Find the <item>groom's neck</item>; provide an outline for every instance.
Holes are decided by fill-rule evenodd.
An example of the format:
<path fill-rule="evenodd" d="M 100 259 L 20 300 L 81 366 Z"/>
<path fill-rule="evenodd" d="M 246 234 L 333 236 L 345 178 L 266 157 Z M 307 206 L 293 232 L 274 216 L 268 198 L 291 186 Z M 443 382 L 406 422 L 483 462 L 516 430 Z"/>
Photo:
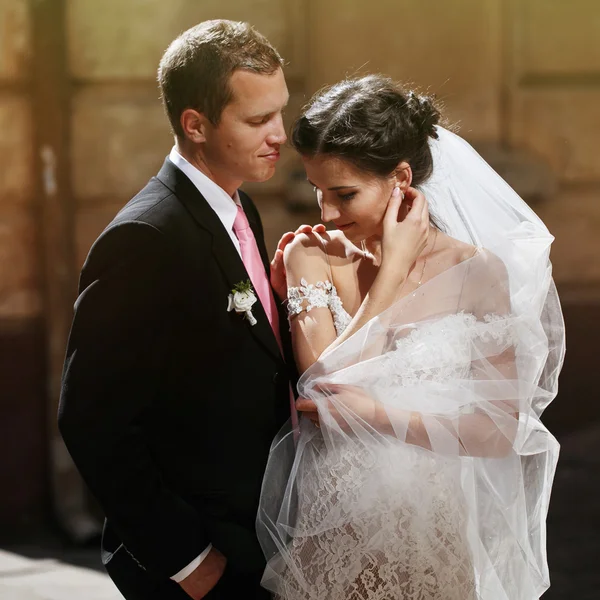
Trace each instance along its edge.
<path fill-rule="evenodd" d="M 175 143 L 176 150 L 191 164 L 214 182 L 225 191 L 229 195 L 233 197 L 237 189 L 244 183 L 234 178 L 229 174 L 223 171 L 216 165 L 209 160 L 201 146 L 196 144 L 188 144 L 176 138 Z"/>

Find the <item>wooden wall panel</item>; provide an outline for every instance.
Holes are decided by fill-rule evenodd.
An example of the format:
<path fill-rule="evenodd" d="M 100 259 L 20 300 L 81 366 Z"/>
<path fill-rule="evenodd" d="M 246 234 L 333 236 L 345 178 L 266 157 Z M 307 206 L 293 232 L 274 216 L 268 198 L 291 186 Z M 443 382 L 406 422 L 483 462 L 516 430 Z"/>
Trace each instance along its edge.
<path fill-rule="evenodd" d="M 299 13 L 296 6 L 298 0 L 275 1 L 269 0 L 187 0 L 172 0 L 165 2 L 142 0 L 103 0 L 101 11 L 96 0 L 68 0 L 68 29 L 71 71 L 75 78 L 84 80 L 129 79 L 154 79 L 161 55 L 173 39 L 183 31 L 204 20 L 217 18 L 248 21 L 262 33 L 290 60 L 296 52 L 297 45 L 296 38 L 300 33 L 296 17 Z"/>
<path fill-rule="evenodd" d="M 517 6 L 517 17 L 521 32 L 518 51 L 521 55 L 521 66 L 523 74 L 554 76 L 561 75 L 568 77 L 583 73 L 600 73 L 600 3 L 596 0 L 520 0 Z"/>
<path fill-rule="evenodd" d="M 446 103 L 448 116 L 452 121 L 464 121 L 463 133 L 471 139 L 497 139 L 500 131 L 500 89 L 502 76 L 501 13 L 499 0 L 462 0 L 458 2 L 439 2 L 435 0 L 384 0 L 374 3 L 339 0 L 310 0 L 308 32 L 309 65 L 307 69 L 308 87 L 310 92 L 355 73 L 381 72 L 436 94 Z"/>
<path fill-rule="evenodd" d="M 29 74 L 29 64 L 31 56 L 31 30 L 28 15 L 28 4 L 23 0 L 0 0 L 0 79 L 15 81 L 26 80 Z"/>
<path fill-rule="evenodd" d="M 74 94 L 71 124 L 72 148 L 72 182 L 74 194 L 79 205 L 129 200 L 160 167 L 173 142 L 169 129 L 168 121 L 157 98 L 158 93 L 136 88 L 119 88 L 115 90 L 101 86 L 83 86 Z"/>

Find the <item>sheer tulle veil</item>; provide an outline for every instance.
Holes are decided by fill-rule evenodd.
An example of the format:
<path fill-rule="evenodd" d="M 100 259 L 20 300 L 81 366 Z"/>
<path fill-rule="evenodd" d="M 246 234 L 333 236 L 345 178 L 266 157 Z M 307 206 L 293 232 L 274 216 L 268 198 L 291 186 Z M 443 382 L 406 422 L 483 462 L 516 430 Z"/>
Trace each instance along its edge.
<path fill-rule="evenodd" d="M 559 447 L 539 417 L 555 396 L 565 351 L 564 324 L 548 256 L 553 238 L 537 215 L 465 140 L 438 126 L 438 139 L 429 138 L 435 166 L 432 176 L 422 189 L 446 234 L 479 248 L 474 256 L 425 282 L 416 292 L 402 298 L 335 349 L 326 353 L 300 378 L 299 395 L 314 400 L 320 411 L 321 429 L 302 418 L 297 432 L 285 427 L 273 442 L 264 480 L 257 522 L 258 537 L 268 562 L 262 584 L 281 598 L 379 599 L 387 597 L 501 600 L 534 600 L 548 587 L 545 523 Z M 355 413 L 352 402 L 356 389 L 385 413 L 383 428 Z"/>

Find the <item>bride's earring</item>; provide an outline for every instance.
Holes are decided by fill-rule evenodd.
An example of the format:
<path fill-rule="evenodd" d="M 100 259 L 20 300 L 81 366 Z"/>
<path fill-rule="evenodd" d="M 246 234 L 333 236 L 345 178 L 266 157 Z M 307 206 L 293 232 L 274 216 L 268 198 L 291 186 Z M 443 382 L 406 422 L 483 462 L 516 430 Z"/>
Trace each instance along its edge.
<path fill-rule="evenodd" d="M 400 183 L 396 180 L 394 187 L 398 189 L 400 188 Z M 400 192 L 401 198 L 403 201 L 405 196 L 403 191 L 401 189 Z"/>

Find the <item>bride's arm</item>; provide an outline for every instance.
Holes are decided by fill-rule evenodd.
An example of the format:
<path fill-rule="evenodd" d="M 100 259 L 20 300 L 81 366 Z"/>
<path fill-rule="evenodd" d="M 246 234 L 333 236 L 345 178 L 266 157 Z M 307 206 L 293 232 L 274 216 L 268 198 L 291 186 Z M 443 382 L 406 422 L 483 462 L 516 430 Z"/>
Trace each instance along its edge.
<path fill-rule="evenodd" d="M 458 452 L 460 456 L 497 457 L 507 456 L 512 449 L 517 432 L 519 420 L 518 400 L 507 399 L 486 401 L 484 408 L 475 408 L 473 412 L 452 418 L 436 415 L 429 415 L 416 412 L 406 413 L 402 416 L 407 422 L 406 442 L 426 448 L 436 450 L 432 445 L 431 434 L 435 434 L 436 430 L 447 436 L 452 436 L 458 443 Z M 486 361 L 486 370 L 493 368 L 497 369 L 499 376 L 517 382 L 514 348 L 510 347 L 498 356 Z M 389 415 L 383 420 L 388 422 L 388 428 L 399 415 Z"/>
<path fill-rule="evenodd" d="M 336 338 L 336 332 L 332 315 L 328 306 L 312 306 L 309 299 L 303 299 L 300 303 L 303 312 L 289 316 L 293 349 L 296 365 L 300 374 L 307 370 L 320 357 L 323 352 Z M 300 288 L 303 279 L 310 286 L 329 280 L 328 265 L 323 246 L 319 237 L 314 234 L 300 234 L 284 250 L 284 261 L 288 290 L 288 303 L 293 288 Z M 325 292 L 315 288 L 315 292 L 324 300 L 326 296 Z"/>
<path fill-rule="evenodd" d="M 341 429 L 353 429 L 356 423 L 368 423 L 371 428 L 385 435 L 390 435 L 410 444 L 443 454 L 478 457 L 504 457 L 511 451 L 517 431 L 519 417 L 517 400 L 486 400 L 470 412 L 447 415 L 431 412 L 410 411 L 377 400 L 369 393 L 356 386 L 340 384 L 325 384 L 322 389 L 328 400 L 327 410 L 323 412 L 323 418 L 330 419 L 329 426 L 335 421 Z M 505 389 L 506 381 L 517 382 L 514 348 L 510 347 L 497 356 L 486 359 L 485 371 L 498 370 L 498 380 Z M 314 410 L 308 401 L 302 401 L 307 410 Z"/>

